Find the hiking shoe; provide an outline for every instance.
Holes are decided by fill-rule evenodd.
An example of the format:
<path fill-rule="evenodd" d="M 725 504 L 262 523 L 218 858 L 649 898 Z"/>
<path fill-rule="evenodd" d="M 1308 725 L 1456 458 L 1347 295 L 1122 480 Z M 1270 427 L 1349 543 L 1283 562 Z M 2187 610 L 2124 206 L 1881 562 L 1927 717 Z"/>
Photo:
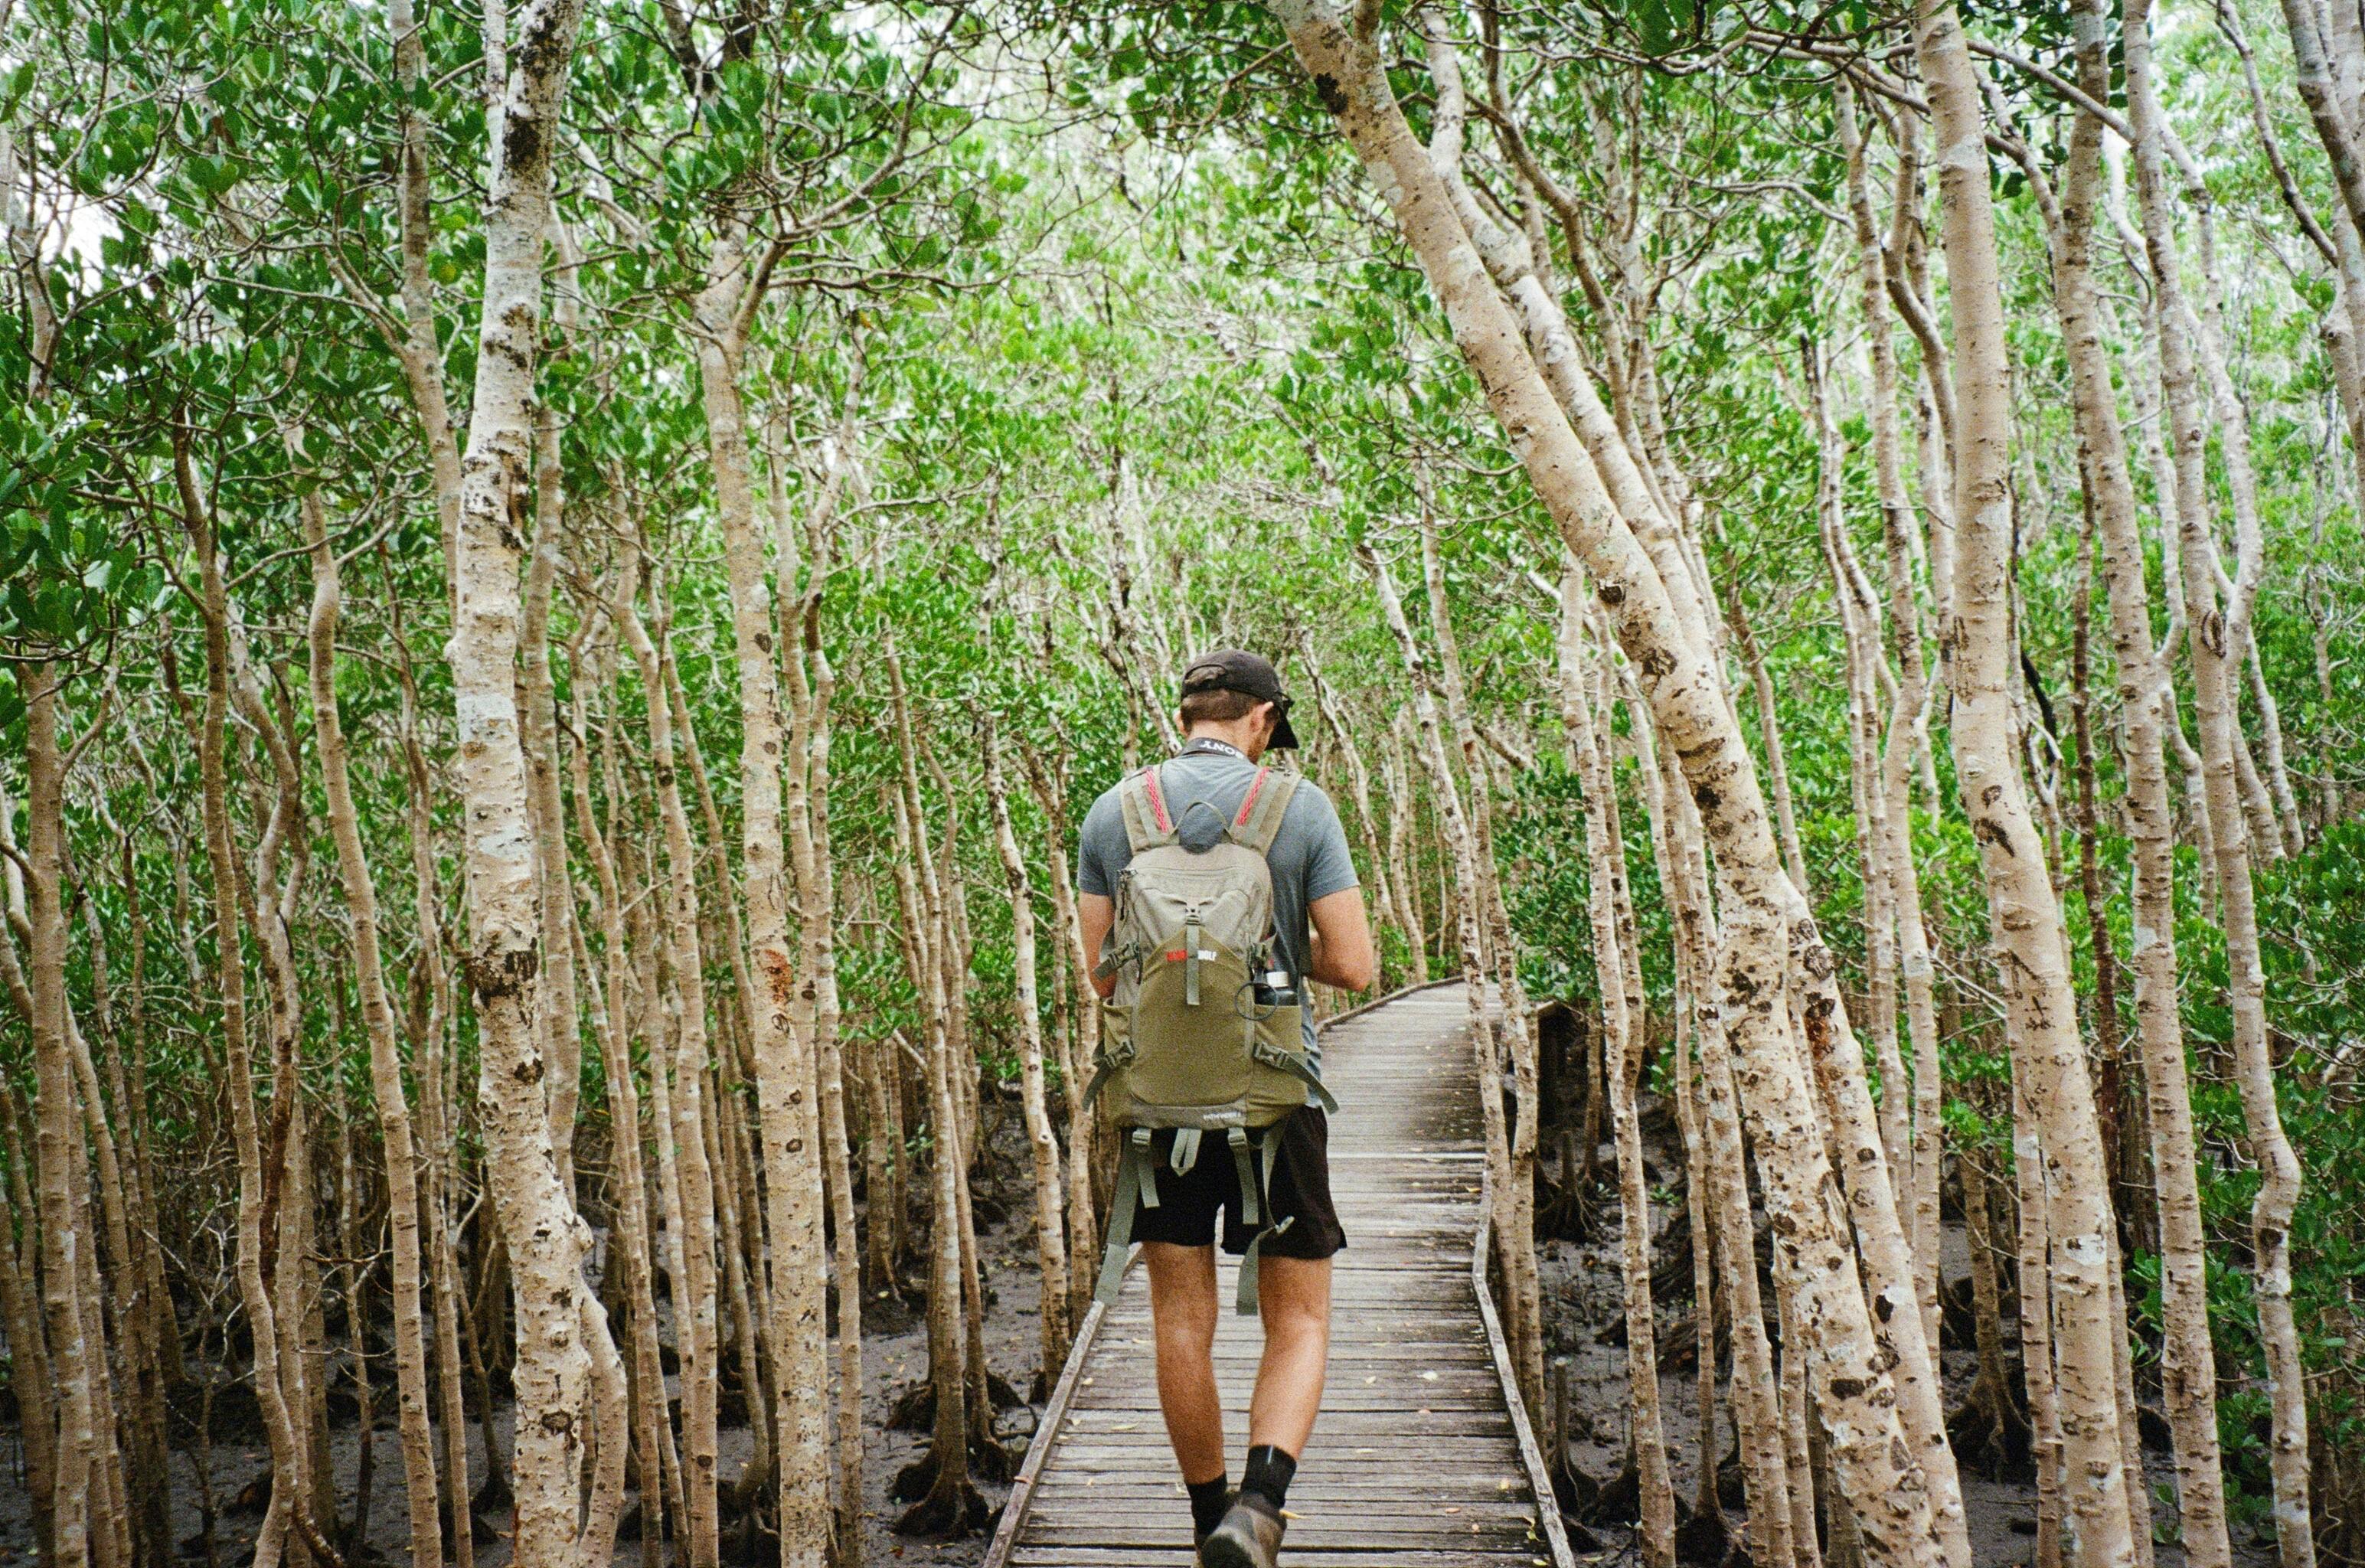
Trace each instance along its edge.
<path fill-rule="evenodd" d="M 1194 1550 L 1204 1547 L 1211 1532 L 1199 1529 L 1194 1519 Z M 1227 1489 L 1225 1495 L 1225 1511 L 1227 1515 L 1230 1509 L 1238 1503 L 1239 1495 L 1238 1489 Z"/>
<path fill-rule="evenodd" d="M 1220 1526 L 1202 1543 L 1199 1559 L 1204 1568 L 1274 1568 L 1285 1524 L 1279 1512 L 1261 1496 L 1244 1494 L 1227 1512 Z"/>

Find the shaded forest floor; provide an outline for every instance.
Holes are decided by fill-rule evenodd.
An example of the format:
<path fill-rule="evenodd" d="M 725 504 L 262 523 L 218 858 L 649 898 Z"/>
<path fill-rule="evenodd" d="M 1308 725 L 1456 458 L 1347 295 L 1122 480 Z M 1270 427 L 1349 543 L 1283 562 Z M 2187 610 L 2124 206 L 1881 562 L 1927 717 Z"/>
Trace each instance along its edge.
<path fill-rule="evenodd" d="M 1541 1248 L 1551 1356 L 1563 1364 L 1569 1417 L 1568 1464 L 1585 1479 L 1575 1484 L 1579 1555 L 1608 1562 L 1635 1559 L 1631 1500 L 1620 1508 L 1617 1483 L 1627 1463 L 1629 1417 L 1620 1227 L 1607 1143 L 1598 1152 L 1604 1185 L 1593 1193 L 1586 1240 L 1550 1239 Z M 891 1526 L 903 1508 L 887 1495 L 897 1473 L 925 1452 L 926 1434 L 890 1427 L 891 1406 L 928 1372 L 924 1304 L 916 1263 L 907 1268 L 904 1299 L 865 1302 L 865 1401 L 870 1434 L 865 1465 L 866 1560 L 871 1563 L 975 1564 L 982 1552 L 981 1536 L 942 1541 L 899 1537 Z M 1682 1156 L 1666 1106 L 1645 1099 L 1646 1158 L 1653 1203 L 1654 1261 L 1662 1284 L 1656 1314 L 1663 1418 L 1677 1496 L 1693 1497 L 1700 1462 Z M 991 1166 L 977 1185 L 982 1271 L 989 1297 L 985 1336 L 991 1370 L 1022 1394 L 1040 1394 L 1036 1268 L 1024 1156 L 1012 1118 L 992 1129 Z M 173 1484 L 174 1530 L 191 1568 L 240 1568 L 251 1559 L 261 1508 L 248 1506 L 270 1469 L 260 1430 L 217 1437 L 208 1478 L 216 1515 L 211 1564 L 203 1547 L 205 1490 L 198 1485 L 195 1450 L 175 1446 Z M 2033 1560 L 2036 1495 L 2032 1477 L 1967 1473 L 1963 1478 L 1977 1568 L 2018 1568 Z M 368 1554 L 390 1567 L 409 1562 L 400 1451 L 394 1427 L 390 1368 L 373 1367 L 381 1414 L 374 1434 Z M 16 1428 L 0 1424 L 0 1565 L 33 1562 L 28 1498 Z M 351 1518 L 364 1444 L 351 1398 L 342 1399 L 331 1429 L 339 1493 Z M 1726 1374 L 1720 1367 L 1718 1440 L 1727 1518 L 1736 1540 L 1744 1528 Z M 2164 1450 L 2146 1453 L 2163 1537 L 2157 1568 L 2183 1568 L 2173 1540 L 2171 1475 Z M 1950 1331 L 1944 1361 L 1950 1409 L 1959 1404 L 1976 1374 L 1976 1356 Z M 721 1473 L 735 1477 L 752 1448 L 744 1418 L 721 1430 Z M 505 1568 L 510 1556 L 503 1513 L 485 1516 L 493 1538 L 476 1545 L 476 1568 Z M 1040 1404 L 996 1413 L 1014 1463 L 1031 1431 Z M 1968 1253 L 1959 1221 L 1946 1225 L 1945 1281 L 1958 1287 L 1968 1272 Z M 636 1538 L 619 1541 L 614 1568 L 635 1568 L 642 1557 Z M 2269 1548 L 2236 1544 L 2242 1568 L 2270 1562 Z M 471 1425 L 472 1474 L 483 1478 L 482 1440 Z M 1007 1488 L 980 1482 L 989 1506 L 999 1509 Z M 506 1443 L 511 1410 L 504 1400 L 494 1421 Z M 1305 1468 L 1319 1470 L 1322 1437 L 1318 1428 Z M 925 1215 L 913 1215 L 913 1235 L 925 1235 Z M 2017 1337 L 2007 1312 L 2007 1345 Z M 1188 1506 L 1177 1484 L 1174 1507 Z"/>
<path fill-rule="evenodd" d="M 1602 1561 L 1637 1560 L 1631 1496 L 1620 1508 L 1616 1485 L 1628 1468 L 1630 1414 L 1621 1248 L 1623 1228 L 1614 1187 L 1614 1149 L 1606 1140 L 1597 1150 L 1600 1186 L 1592 1198 L 1586 1239 L 1548 1239 L 1540 1246 L 1550 1358 L 1564 1361 L 1570 1430 L 1567 1455 L 1570 1466 L 1606 1495 L 1598 1507 L 1574 1507 L 1589 1534 Z M 1654 1318 L 1663 1430 L 1668 1447 L 1674 1491 L 1686 1508 L 1697 1493 L 1701 1459 L 1689 1238 L 1684 1215 L 1685 1163 L 1670 1102 L 1645 1094 L 1641 1104 L 1653 1232 Z M 2026 1465 L 1989 1470 L 1967 1464 L 1961 1478 L 1976 1568 L 2024 1568 L 2034 1557 L 2037 1488 Z M 1729 1357 L 1716 1379 L 1719 1488 L 1731 1534 L 1738 1541 L 1746 1521 L 1731 1408 Z M 2175 1541 L 2173 1472 L 2163 1442 L 2144 1452 L 2157 1529 L 2156 1568 L 2183 1568 L 2184 1555 Z M 1967 1317 L 1950 1312 L 1945 1325 L 1943 1369 L 1948 1411 L 1959 1408 L 1976 1379 L 1978 1357 L 1958 1327 Z M 1948 1294 L 1967 1302 L 1970 1262 L 1966 1233 L 1950 1194 L 1942 1248 L 1942 1273 Z M 2236 1529 L 2236 1562 L 2244 1568 L 2262 1568 L 2275 1558 L 2270 1542 L 2245 1542 Z M 2003 1327 L 2007 1354 L 2017 1372 L 2018 1330 L 2008 1298 Z M 2158 1416 L 2156 1391 L 2143 1389 L 2139 1370 L 2137 1396 L 2151 1416 Z M 2165 1433 L 2164 1418 L 2144 1421 L 2148 1436 Z M 1755 1213 L 1764 1268 L 1765 1214 Z M 1773 1301 L 1770 1273 L 1762 1279 L 1765 1300 Z"/>

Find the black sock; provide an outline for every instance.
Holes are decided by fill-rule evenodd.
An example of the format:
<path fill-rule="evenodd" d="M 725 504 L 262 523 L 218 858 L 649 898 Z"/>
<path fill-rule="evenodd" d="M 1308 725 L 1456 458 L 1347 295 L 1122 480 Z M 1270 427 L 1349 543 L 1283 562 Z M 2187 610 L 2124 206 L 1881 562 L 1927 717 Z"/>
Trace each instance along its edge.
<path fill-rule="evenodd" d="M 1229 1493 L 1227 1475 L 1220 1473 L 1216 1477 L 1204 1483 L 1186 1483 L 1196 1533 L 1201 1536 L 1210 1533 L 1220 1524 L 1227 1507 Z"/>
<path fill-rule="evenodd" d="M 1241 1489 L 1243 1495 L 1253 1494 L 1270 1503 L 1276 1512 L 1284 1507 L 1287 1488 L 1295 1473 L 1297 1462 L 1294 1456 L 1270 1444 L 1259 1444 L 1249 1449 Z"/>

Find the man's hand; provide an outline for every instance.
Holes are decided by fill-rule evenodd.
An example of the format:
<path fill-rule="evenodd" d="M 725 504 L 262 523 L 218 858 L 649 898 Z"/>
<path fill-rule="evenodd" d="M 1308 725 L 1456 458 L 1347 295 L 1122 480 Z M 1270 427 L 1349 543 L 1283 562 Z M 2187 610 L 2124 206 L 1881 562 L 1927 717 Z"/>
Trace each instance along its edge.
<path fill-rule="evenodd" d="M 1307 979 L 1350 991 L 1361 991 L 1373 985 L 1376 978 L 1376 955 L 1360 888 L 1350 887 L 1314 901 L 1308 907 L 1312 946 Z M 1093 927 L 1086 922 L 1088 941 Z"/>
<path fill-rule="evenodd" d="M 1097 973 L 1103 945 L 1113 924 L 1115 902 L 1107 895 L 1080 892 L 1078 900 L 1078 914 L 1088 972 L 1095 992 L 1104 1000 L 1113 993 L 1115 976 L 1100 977 Z"/>

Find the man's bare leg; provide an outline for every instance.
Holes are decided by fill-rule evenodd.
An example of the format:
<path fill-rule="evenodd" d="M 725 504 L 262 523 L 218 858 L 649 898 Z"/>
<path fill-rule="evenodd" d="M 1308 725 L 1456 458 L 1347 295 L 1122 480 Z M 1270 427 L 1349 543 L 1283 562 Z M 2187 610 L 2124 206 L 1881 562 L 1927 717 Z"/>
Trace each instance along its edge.
<path fill-rule="evenodd" d="M 1238 1500 L 1200 1549 L 1205 1568 L 1273 1568 L 1284 1527 L 1286 1492 L 1318 1412 L 1326 1372 L 1332 1268 L 1330 1261 L 1270 1257 L 1261 1259 L 1258 1287 L 1266 1341 L 1250 1410 L 1250 1441 Z"/>
<path fill-rule="evenodd" d="M 1211 1355 L 1218 1314 L 1216 1268 L 1212 1246 L 1192 1247 L 1152 1241 L 1143 1243 L 1143 1259 L 1149 1282 L 1159 1396 L 1170 1439 L 1186 1484 L 1207 1483 L 1224 1475 L 1226 1468 L 1222 1411 Z"/>
<path fill-rule="evenodd" d="M 1250 1446 L 1270 1445 L 1295 1458 L 1302 1456 L 1315 1422 L 1324 1387 L 1328 1338 L 1332 1260 L 1266 1256 L 1260 1261 L 1259 1294 L 1265 1342 L 1250 1410 Z"/>

